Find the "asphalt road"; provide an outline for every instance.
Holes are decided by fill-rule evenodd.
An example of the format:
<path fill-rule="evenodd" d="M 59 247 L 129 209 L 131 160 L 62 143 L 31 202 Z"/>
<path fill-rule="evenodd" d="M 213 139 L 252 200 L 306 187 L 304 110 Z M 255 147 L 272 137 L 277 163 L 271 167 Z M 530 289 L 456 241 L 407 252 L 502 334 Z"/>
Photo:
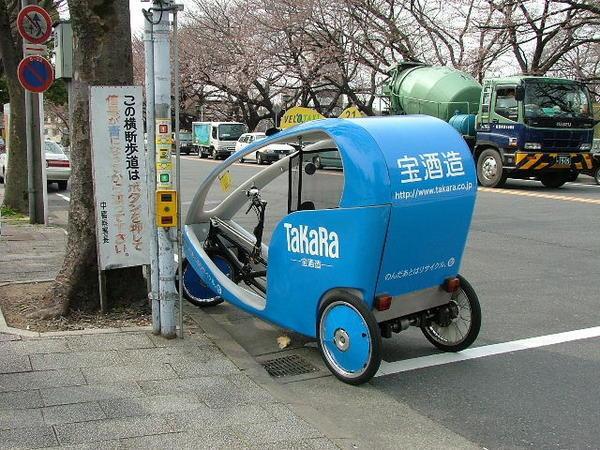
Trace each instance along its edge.
<path fill-rule="evenodd" d="M 593 185 L 591 178 L 581 176 L 578 182 L 568 184 L 560 189 L 551 190 L 534 181 L 510 181 L 506 189 L 480 190 L 461 272 L 472 284 L 479 296 L 483 314 L 481 334 L 473 346 L 478 347 L 600 326 L 598 295 L 600 291 L 600 239 L 598 235 L 598 220 L 600 209 L 600 186 Z M 591 338 L 488 356 L 443 365 L 435 362 L 428 367 L 375 377 L 371 385 L 386 396 L 399 402 L 479 446 L 489 448 L 598 448 L 600 437 L 597 408 L 600 401 L 600 337 Z M 383 359 L 388 363 L 439 354 L 415 328 L 385 341 Z M 188 208 L 196 187 L 217 162 L 189 157 L 182 158 L 182 198 L 184 213 Z M 271 217 L 287 205 L 287 177 L 282 177 L 263 193 L 268 202 L 267 235 L 275 223 Z M 236 164 L 230 170 L 234 185 L 259 170 L 254 164 Z M 52 215 L 61 218 L 67 202 L 52 192 L 49 197 Z M 255 219 L 249 216 L 240 220 L 245 224 L 253 224 Z M 332 179 L 340 177 L 339 171 L 327 171 Z M 224 195 L 216 186 L 214 201 Z"/>

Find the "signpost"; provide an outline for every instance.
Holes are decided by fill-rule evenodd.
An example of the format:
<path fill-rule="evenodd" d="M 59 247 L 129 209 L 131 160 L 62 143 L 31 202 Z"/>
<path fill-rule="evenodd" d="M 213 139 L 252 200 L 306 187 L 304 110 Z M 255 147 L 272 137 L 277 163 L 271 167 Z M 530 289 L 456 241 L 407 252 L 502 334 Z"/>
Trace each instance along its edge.
<path fill-rule="evenodd" d="M 101 308 L 105 309 L 104 275 L 103 270 L 150 264 L 150 242 L 152 238 L 152 222 L 149 215 L 148 204 L 148 193 L 146 181 L 146 157 L 144 148 L 142 107 L 143 101 L 142 88 L 135 86 L 95 86 L 90 88 L 90 121 L 97 238 L 99 278 L 101 289 Z"/>
<path fill-rule="evenodd" d="M 280 129 L 286 129 L 296 125 L 310 121 L 325 118 L 319 113 L 314 109 L 303 107 L 293 107 L 288 109 L 285 114 L 281 117 L 280 124 Z"/>
<path fill-rule="evenodd" d="M 51 86 L 54 78 L 54 73 L 52 67 L 48 61 L 40 55 L 46 53 L 45 43 L 49 38 L 52 32 L 52 19 L 46 10 L 34 4 L 35 0 L 21 0 L 22 8 L 17 17 L 17 29 L 23 40 L 23 53 L 25 57 L 18 65 L 18 78 L 25 90 L 26 133 L 27 147 L 29 210 L 30 224 L 47 224 L 47 189 L 45 169 L 45 159 L 43 153 L 43 99 L 41 94 Z"/>

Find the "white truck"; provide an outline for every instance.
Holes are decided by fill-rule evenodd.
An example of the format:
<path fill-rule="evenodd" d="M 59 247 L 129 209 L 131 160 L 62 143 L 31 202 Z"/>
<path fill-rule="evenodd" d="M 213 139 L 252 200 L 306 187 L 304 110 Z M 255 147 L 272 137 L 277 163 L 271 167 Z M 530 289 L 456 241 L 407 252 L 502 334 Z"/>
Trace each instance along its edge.
<path fill-rule="evenodd" d="M 192 122 L 192 145 L 198 152 L 199 158 L 204 158 L 210 156 L 214 159 L 222 158 L 224 159 L 231 155 L 235 149 L 236 142 L 242 134 L 246 132 L 246 125 L 236 122 Z"/>

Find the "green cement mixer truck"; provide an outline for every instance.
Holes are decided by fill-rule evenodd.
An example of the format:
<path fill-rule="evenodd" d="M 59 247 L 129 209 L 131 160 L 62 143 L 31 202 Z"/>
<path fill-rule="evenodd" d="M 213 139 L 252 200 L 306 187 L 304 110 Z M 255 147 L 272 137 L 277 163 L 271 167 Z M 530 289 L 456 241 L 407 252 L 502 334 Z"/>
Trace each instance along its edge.
<path fill-rule="evenodd" d="M 593 160 L 590 151 L 592 146 L 594 121 L 590 95 L 585 85 L 575 81 L 556 78 L 525 76 L 485 79 L 482 86 L 470 75 L 451 68 L 430 66 L 419 63 L 402 63 L 390 72 L 391 78 L 383 90 L 390 98 L 391 114 L 424 114 L 436 117 L 448 122 L 463 135 L 470 147 L 476 164 L 479 183 L 487 187 L 498 187 L 503 185 L 507 178 L 535 178 L 546 186 L 555 188 L 576 177 L 579 172 L 592 170 Z"/>

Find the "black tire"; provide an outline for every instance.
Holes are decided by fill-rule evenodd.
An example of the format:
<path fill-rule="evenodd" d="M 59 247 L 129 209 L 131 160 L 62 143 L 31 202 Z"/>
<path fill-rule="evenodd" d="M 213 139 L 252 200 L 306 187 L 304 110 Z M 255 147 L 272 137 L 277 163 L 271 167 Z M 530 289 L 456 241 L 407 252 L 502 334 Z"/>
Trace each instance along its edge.
<path fill-rule="evenodd" d="M 600 185 L 600 167 L 599 167 L 595 169 L 594 173 L 594 177 L 596 184 Z"/>
<path fill-rule="evenodd" d="M 203 298 L 199 298 L 192 293 L 190 288 L 186 287 L 184 278 L 183 289 L 183 297 L 192 304 L 199 307 L 206 307 L 215 306 L 225 301 L 220 297 L 216 296 Z M 231 271 L 228 276 L 232 279 L 235 277 L 234 266 L 228 262 L 226 256 L 218 252 L 209 252 L 209 255 L 214 262 L 216 258 L 221 258 L 229 264 Z M 184 259 L 182 263 L 182 269 L 184 274 L 186 274 L 186 270 L 193 270 L 189 264 L 188 260 Z M 177 292 L 179 287 L 179 274 L 177 271 L 176 278 L 176 282 L 175 284 Z"/>
<path fill-rule="evenodd" d="M 257 161 L 258 166 L 259 165 L 263 165 L 264 163 L 262 156 L 260 153 L 257 153 L 256 157 Z"/>
<path fill-rule="evenodd" d="M 2 174 L 0 176 L 0 184 L 4 184 L 5 180 L 4 175 L 5 175 L 4 173 L 4 169 L 2 169 Z"/>
<path fill-rule="evenodd" d="M 543 175 L 539 178 L 541 182 L 545 187 L 550 188 L 558 188 L 564 185 L 568 180 L 568 175 L 560 173 L 549 173 Z"/>
<path fill-rule="evenodd" d="M 213 147 L 211 154 L 213 160 L 217 160 L 218 158 L 217 150 L 214 148 Z"/>
<path fill-rule="evenodd" d="M 574 170 L 570 172 L 567 178 L 567 181 L 570 182 L 574 182 L 578 179 L 579 173 L 578 171 Z"/>
<path fill-rule="evenodd" d="M 204 159 L 208 157 L 208 154 L 204 153 L 202 149 L 200 149 L 199 148 L 198 153 L 200 159 Z"/>
<path fill-rule="evenodd" d="M 501 187 L 506 183 L 507 176 L 504 172 L 502 158 L 500 154 L 496 149 L 488 148 L 483 151 L 479 156 L 477 160 L 477 178 L 480 185 L 486 187 Z"/>
<path fill-rule="evenodd" d="M 481 325 L 481 309 L 477 295 L 468 281 L 459 275 L 460 283 L 460 288 L 455 301 L 459 308 L 459 316 L 450 325 L 443 327 L 433 321 L 428 324 L 424 324 L 421 329 L 426 338 L 436 347 L 442 351 L 451 352 L 457 352 L 468 348 L 476 339 L 479 333 Z M 459 329 L 457 324 L 462 312 L 461 304 L 466 299 L 470 312 L 470 322 L 466 333 L 460 340 L 451 342 L 441 336 L 437 330 L 446 330 L 455 325 Z"/>
<path fill-rule="evenodd" d="M 318 169 L 322 169 L 323 167 L 322 165 L 320 156 L 316 155 L 318 156 L 313 157 L 312 161 L 316 168 Z"/>
<path fill-rule="evenodd" d="M 317 326 L 317 340 L 320 352 L 324 362 L 331 372 L 340 380 L 348 384 L 355 385 L 360 385 L 370 380 L 376 373 L 380 366 L 382 357 L 381 355 L 382 341 L 379 327 L 372 313 L 363 301 L 355 297 L 338 295 L 327 299 L 321 306 L 319 310 Z M 336 367 L 335 356 L 331 355 L 331 352 L 324 347 L 322 334 L 325 330 L 323 320 L 327 320 L 327 315 L 333 308 L 339 306 L 343 306 L 358 313 L 357 316 L 361 318 L 366 326 L 365 330 L 369 332 L 368 337 L 364 332 L 357 338 L 368 338 L 370 348 L 368 361 L 358 373 L 345 373 L 341 371 L 340 367 Z M 348 350 L 352 344 L 354 336 L 350 337 L 346 334 L 348 338 L 348 346 L 344 351 Z M 337 336 L 339 330 L 345 332 L 341 327 L 336 332 Z M 327 336 L 323 337 L 327 340 Z"/>
<path fill-rule="evenodd" d="M 68 181 L 57 181 L 58 189 L 59 191 L 63 191 L 67 189 L 68 183 Z"/>

